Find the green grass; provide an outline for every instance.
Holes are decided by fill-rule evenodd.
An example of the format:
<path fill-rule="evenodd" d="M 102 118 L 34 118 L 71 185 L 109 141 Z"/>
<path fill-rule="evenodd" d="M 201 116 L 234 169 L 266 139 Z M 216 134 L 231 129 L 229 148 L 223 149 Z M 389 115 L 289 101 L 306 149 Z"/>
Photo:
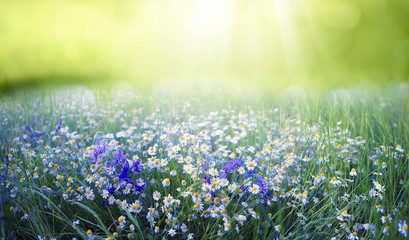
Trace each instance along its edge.
<path fill-rule="evenodd" d="M 409 149 L 409 119 L 405 95 L 394 94 L 392 87 L 382 91 L 361 90 L 339 91 L 316 95 L 260 95 L 243 92 L 204 91 L 196 90 L 174 93 L 164 90 L 160 93 L 135 94 L 126 91 L 118 95 L 101 90 L 87 90 L 76 88 L 64 90 L 38 91 L 31 93 L 19 93 L 3 97 L 0 108 L 3 121 L 0 136 L 2 150 L 0 154 L 2 182 L 1 195 L 1 210 L 4 217 L 1 223 L 1 234 L 5 239 L 22 238 L 53 237 L 58 239 L 87 238 L 87 231 L 91 230 L 95 238 L 120 238 L 151 239 L 172 238 L 167 231 L 184 222 L 195 239 L 269 239 L 281 237 L 291 239 L 310 239 L 349 238 L 353 232 L 366 239 L 396 239 L 404 237 L 398 230 L 398 221 L 409 220 L 409 180 L 407 151 L 395 158 L 397 144 L 404 150 Z M 194 166 L 200 168 L 201 163 L 210 157 L 219 171 L 231 160 L 238 158 L 244 162 L 249 155 L 257 162 L 256 173 L 269 178 L 269 193 L 274 194 L 270 180 L 280 175 L 278 170 L 285 172 L 276 200 L 267 205 L 262 202 L 268 198 L 259 194 L 250 194 L 248 189 L 242 196 L 237 188 L 223 205 L 230 219 L 231 231 L 225 231 L 223 217 L 211 218 L 196 213 L 192 196 L 185 198 L 181 194 L 191 188 L 201 196 L 204 210 L 215 206 L 215 197 L 222 199 L 230 193 L 217 190 L 206 203 L 201 179 L 206 173 L 198 173 L 197 179 L 183 172 L 183 164 L 168 158 L 167 146 L 182 145 L 182 132 L 201 137 L 197 142 L 216 148 L 208 153 L 189 153 L 194 144 L 186 144 L 187 151 L 180 150 L 181 157 L 192 156 Z M 122 132 L 124 123 L 138 128 L 127 138 L 117 138 L 121 150 L 131 158 L 137 154 L 143 165 L 149 163 L 148 148 L 157 144 L 157 159 L 169 159 L 166 167 L 154 169 L 146 167 L 141 173 L 127 174 L 134 182 L 140 178 L 146 179 L 148 185 L 140 194 L 114 195 L 129 203 L 139 200 L 143 210 L 136 214 L 123 211 L 115 204 L 108 207 L 99 193 L 115 182 L 123 167 L 118 165 L 116 176 L 108 176 L 107 184 L 97 185 L 95 179 L 91 184 L 86 181 L 87 174 L 92 175 L 92 157 L 82 157 L 88 146 L 100 147 L 99 142 L 104 134 Z M 76 131 L 80 136 L 74 143 L 68 141 L 72 138 L 61 135 L 55 142 L 51 139 L 61 116 L 70 133 Z M 248 178 L 235 172 L 227 177 L 241 188 L 247 180 L 252 184 L 258 184 L 257 174 Z M 78 187 L 92 187 L 96 199 L 77 201 Z M 29 132 L 23 128 L 25 124 L 40 132 L 44 131 L 43 141 L 23 139 Z M 181 201 L 179 205 L 162 211 L 163 198 L 170 194 Z M 386 188 L 381 197 L 369 197 L 369 191 L 375 187 L 374 180 Z M 114 150 L 109 150 L 101 159 L 103 166 L 116 160 Z M 159 138 L 165 130 L 182 127 L 165 142 Z M 159 214 L 152 226 L 146 219 L 150 207 Z M 345 228 L 337 217 L 346 209 L 349 216 Z M 244 129 L 247 134 L 234 143 L 226 137 L 239 135 Z M 335 177 L 343 182 L 348 181 L 347 186 L 334 186 L 330 181 Z M 289 153 L 296 153 L 295 161 L 284 168 Z M 161 192 L 161 198 L 156 207 L 152 195 L 155 190 Z M 118 216 L 126 217 L 126 228 L 119 229 Z M 129 149 L 129 138 L 142 146 L 136 150 Z M 248 152 L 240 153 L 236 147 L 256 148 L 255 153 Z M 296 198 L 298 193 L 308 192 L 305 204 Z M 310 147 L 315 147 L 313 156 L 307 163 L 301 160 L 311 152 Z M 231 152 L 223 156 L 216 151 L 221 145 Z M 381 217 L 389 214 L 393 223 L 382 224 Z M 211 130 L 222 130 L 224 137 L 211 136 Z M 234 217 L 241 214 L 247 218 L 242 226 Z M 174 239 L 183 239 L 188 236 L 178 229 Z M 278 153 L 277 157 L 262 152 L 269 148 Z M 163 188 L 161 181 L 168 177 L 172 184 Z M 155 134 L 152 141 L 142 139 L 144 134 Z M 382 233 L 385 225 L 389 225 L 389 236 Z M 322 172 L 325 180 L 313 184 Z M 258 219 L 251 216 L 250 207 L 257 213 Z M 71 223 L 80 219 L 80 224 L 73 228 Z M 350 176 L 350 171 L 356 168 L 357 176 Z M 383 214 L 375 209 L 379 204 L 384 210 Z M 134 233 L 128 229 L 131 223 L 135 226 Z M 168 173 L 173 170 L 178 172 L 174 177 Z M 63 192 L 68 193 L 68 199 L 64 201 Z M 71 185 L 67 185 L 68 178 L 74 179 Z M 362 224 L 368 224 L 370 230 L 365 230 Z M 277 140 L 288 145 L 282 148 Z M 237 157 L 228 158 L 233 151 Z M 280 233 L 274 228 L 280 224 Z M 35 156 L 30 156 L 30 151 L 35 151 Z M 105 168 L 98 176 L 106 174 Z M 26 220 L 21 220 L 24 214 L 28 216 Z M 244 207 L 241 202 L 245 202 L 250 206 Z M 213 111 L 219 115 L 210 116 Z M 34 178 L 36 171 L 40 178 Z M 280 197 L 282 191 L 286 197 Z M 220 229 L 222 236 L 217 236 Z"/>

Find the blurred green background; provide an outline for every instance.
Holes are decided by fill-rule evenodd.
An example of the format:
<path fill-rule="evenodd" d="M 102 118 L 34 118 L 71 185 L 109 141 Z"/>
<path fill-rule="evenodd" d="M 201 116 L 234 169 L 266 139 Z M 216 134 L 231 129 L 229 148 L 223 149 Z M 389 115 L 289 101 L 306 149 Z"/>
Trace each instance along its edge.
<path fill-rule="evenodd" d="M 206 82 L 223 87 L 237 85 L 246 86 L 266 91 L 292 85 L 297 85 L 306 88 L 321 88 L 354 87 L 358 82 L 380 83 L 388 81 L 407 82 L 409 77 L 409 0 L 333 0 L 329 1 L 283 0 L 232 1 L 228 0 L 150 0 L 146 1 L 124 0 L 111 1 L 91 0 L 54 0 L 0 1 L 0 89 L 5 90 L 19 86 L 65 83 L 94 83 L 111 85 L 117 81 L 126 81 L 138 87 L 193 84 Z"/>

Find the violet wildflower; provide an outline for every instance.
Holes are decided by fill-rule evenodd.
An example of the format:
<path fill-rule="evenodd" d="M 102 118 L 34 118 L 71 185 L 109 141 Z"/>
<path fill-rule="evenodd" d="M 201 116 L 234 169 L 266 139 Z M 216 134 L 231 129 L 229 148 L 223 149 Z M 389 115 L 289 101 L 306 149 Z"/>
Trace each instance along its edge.
<path fill-rule="evenodd" d="M 206 181 L 209 185 L 210 183 L 211 182 L 209 177 L 205 176 L 204 175 L 202 179 L 206 180 Z"/>
<path fill-rule="evenodd" d="M 267 194 L 268 190 L 268 184 L 264 177 L 259 176 L 258 181 L 258 182 L 261 187 L 261 189 L 260 193 L 264 195 Z"/>
<path fill-rule="evenodd" d="M 39 132 L 41 133 L 31 134 L 33 135 L 28 135 L 28 136 L 31 140 L 39 138 L 44 135 L 45 135 L 45 132 Z"/>
<path fill-rule="evenodd" d="M 109 194 L 113 194 L 115 190 L 115 187 L 111 186 L 112 187 L 108 187 L 108 189 L 107 189 L 109 193 Z"/>
<path fill-rule="evenodd" d="M 106 145 L 104 144 L 103 146 L 95 151 L 94 151 L 93 155 L 94 161 L 94 163 L 98 161 L 98 156 L 102 154 L 106 151 Z"/>
<path fill-rule="evenodd" d="M 59 120 L 59 122 L 56 127 L 55 132 L 56 133 L 61 129 L 62 121 L 61 117 Z"/>
<path fill-rule="evenodd" d="M 227 173 L 233 173 L 233 169 L 237 168 L 239 166 L 244 164 L 239 160 L 237 159 L 235 160 L 233 160 L 226 164 L 225 167 L 224 171 Z"/>
<path fill-rule="evenodd" d="M 24 127 L 27 131 L 32 132 L 32 129 L 26 124 L 25 123 Z"/>
<path fill-rule="evenodd" d="M 225 170 L 220 170 L 220 177 L 223 178 L 227 178 L 227 175 Z"/>
<path fill-rule="evenodd" d="M 121 150 L 118 150 L 116 153 L 116 165 L 120 164 L 121 163 L 125 160 L 125 156 Z M 128 166 L 129 168 L 129 163 Z"/>
<path fill-rule="evenodd" d="M 128 178 L 127 174 L 128 174 L 129 169 L 129 165 L 128 161 L 125 161 L 125 163 L 122 169 L 122 171 L 120 175 L 119 174 L 119 179 L 122 180 L 124 180 Z"/>
<path fill-rule="evenodd" d="M 141 178 L 139 179 L 137 179 L 136 187 L 135 185 L 137 191 L 140 192 L 146 188 L 147 186 L 146 180 Z"/>
<path fill-rule="evenodd" d="M 141 161 L 137 160 L 139 161 L 135 161 L 132 165 L 132 169 L 137 173 L 140 173 L 142 170 L 142 166 Z"/>
<path fill-rule="evenodd" d="M 253 175 L 254 173 L 255 175 L 255 171 L 250 171 L 246 173 L 247 178 L 248 177 L 252 177 Z"/>

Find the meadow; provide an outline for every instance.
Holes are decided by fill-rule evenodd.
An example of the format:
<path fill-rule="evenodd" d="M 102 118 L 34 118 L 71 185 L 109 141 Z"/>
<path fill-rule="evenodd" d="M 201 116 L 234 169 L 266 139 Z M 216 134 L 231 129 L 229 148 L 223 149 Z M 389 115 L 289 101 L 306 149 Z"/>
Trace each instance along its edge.
<path fill-rule="evenodd" d="M 165 90 L 147 93 L 124 91 L 114 92 L 76 87 L 46 91 L 22 92 L 2 96 L 0 104 L 1 126 L 0 130 L 1 218 L 0 235 L 5 239 L 407 239 L 409 215 L 409 154 L 409 116 L 405 86 L 373 91 L 366 89 L 338 90 L 316 96 L 290 92 L 263 96 L 215 90 L 206 92 L 196 90 L 174 93 Z"/>

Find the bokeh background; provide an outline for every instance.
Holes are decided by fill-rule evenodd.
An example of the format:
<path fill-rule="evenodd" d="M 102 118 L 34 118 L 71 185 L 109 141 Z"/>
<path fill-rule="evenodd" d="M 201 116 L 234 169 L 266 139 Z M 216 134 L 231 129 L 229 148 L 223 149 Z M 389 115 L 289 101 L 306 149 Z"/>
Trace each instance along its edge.
<path fill-rule="evenodd" d="M 111 85 L 118 81 L 130 83 L 136 87 L 156 87 L 160 86 L 209 83 L 214 87 L 244 86 L 265 91 L 291 86 L 314 89 L 347 88 L 363 83 L 407 82 L 409 77 L 409 0 L 333 0 L 329 1 L 307 0 L 165 0 L 136 1 L 132 0 L 52 0 L 14 0 L 0 2 L 0 89 L 6 91 L 10 88 L 56 84 L 102 84 Z"/>

